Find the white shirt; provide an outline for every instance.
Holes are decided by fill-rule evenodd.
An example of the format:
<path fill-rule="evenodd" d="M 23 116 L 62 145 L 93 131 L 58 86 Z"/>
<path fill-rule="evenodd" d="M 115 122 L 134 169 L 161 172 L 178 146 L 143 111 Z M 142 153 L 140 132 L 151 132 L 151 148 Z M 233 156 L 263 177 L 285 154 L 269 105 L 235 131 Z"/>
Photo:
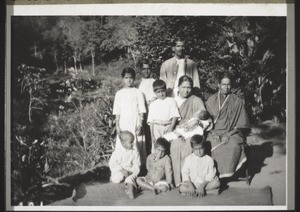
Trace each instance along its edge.
<path fill-rule="evenodd" d="M 113 152 L 109 161 L 109 167 L 112 172 L 114 172 L 122 170 L 122 168 L 131 172 L 136 176 L 139 174 L 140 170 L 141 161 L 140 160 L 140 156 L 137 150 L 131 149 L 125 149 L 122 145 L 121 147 L 117 149 Z"/>
<path fill-rule="evenodd" d="M 141 82 L 138 89 L 145 95 L 145 98 L 147 102 L 151 100 L 156 97 L 156 96 L 153 90 L 153 82 L 156 80 L 152 78 L 142 78 Z"/>
<path fill-rule="evenodd" d="M 180 118 L 180 114 L 176 103 L 174 99 L 170 97 L 166 97 L 164 100 L 158 99 L 157 99 L 150 104 L 149 107 L 149 112 L 147 122 L 150 123 L 154 121 L 154 120 L 161 121 L 171 121 L 172 118 L 176 117 Z"/>
<path fill-rule="evenodd" d="M 191 154 L 185 158 L 185 160 L 184 164 L 182 168 L 182 180 L 183 182 L 189 180 L 194 184 L 200 184 L 204 182 L 205 181 L 212 181 L 216 175 L 216 169 L 214 166 L 214 162 L 212 158 L 210 156 L 206 155 L 199 157 L 193 153 Z"/>
<path fill-rule="evenodd" d="M 179 78 L 184 75 L 185 75 L 184 68 L 185 65 L 184 58 L 178 59 L 175 57 L 176 61 L 177 61 L 178 69 L 176 78 L 173 91 L 174 93 L 175 98 L 177 95 L 178 97 L 178 86 Z"/>
<path fill-rule="evenodd" d="M 116 115 L 120 115 L 120 120 L 119 122 L 121 130 L 129 130 L 130 132 L 134 132 L 138 123 L 139 123 L 139 113 L 146 113 L 146 109 L 144 96 L 142 92 L 136 88 L 132 87 L 133 88 L 124 88 L 118 91 L 115 96 L 113 108 L 113 114 Z"/>

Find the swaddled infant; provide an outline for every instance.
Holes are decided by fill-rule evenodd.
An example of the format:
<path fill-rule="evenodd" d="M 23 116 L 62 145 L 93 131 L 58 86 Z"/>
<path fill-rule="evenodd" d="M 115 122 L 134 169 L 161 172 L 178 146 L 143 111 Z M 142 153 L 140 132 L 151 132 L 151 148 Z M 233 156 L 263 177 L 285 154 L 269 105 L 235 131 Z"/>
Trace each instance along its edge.
<path fill-rule="evenodd" d="M 212 128 L 212 122 L 210 118 L 210 114 L 205 110 L 201 110 L 201 111 L 196 112 L 190 119 L 177 126 L 174 131 L 171 132 L 164 135 L 163 137 L 169 141 L 173 140 L 180 137 L 187 138 L 191 137 L 196 134 L 203 135 L 205 129 L 207 131 Z M 189 125 L 193 124 L 192 125 L 192 126 Z"/>

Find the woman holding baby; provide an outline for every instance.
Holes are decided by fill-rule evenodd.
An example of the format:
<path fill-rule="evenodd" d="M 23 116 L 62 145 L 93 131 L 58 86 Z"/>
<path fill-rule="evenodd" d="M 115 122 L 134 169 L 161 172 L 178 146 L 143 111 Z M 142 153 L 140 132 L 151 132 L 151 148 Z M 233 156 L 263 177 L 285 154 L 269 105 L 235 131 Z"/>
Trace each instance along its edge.
<path fill-rule="evenodd" d="M 185 75 L 180 77 L 178 83 L 178 96 L 175 97 L 175 101 L 176 101 L 179 108 L 181 118 L 179 121 L 179 125 L 186 125 L 187 128 L 192 127 L 196 124 L 198 124 L 198 119 L 190 120 L 198 111 L 206 110 L 202 99 L 194 95 L 192 95 L 193 81 L 191 77 Z M 181 137 L 171 141 L 170 153 L 172 161 L 174 177 L 175 186 L 177 186 L 182 182 L 181 175 L 181 171 L 184 161 L 185 157 L 192 153 L 192 149 L 190 143 L 190 138 L 185 139 Z"/>

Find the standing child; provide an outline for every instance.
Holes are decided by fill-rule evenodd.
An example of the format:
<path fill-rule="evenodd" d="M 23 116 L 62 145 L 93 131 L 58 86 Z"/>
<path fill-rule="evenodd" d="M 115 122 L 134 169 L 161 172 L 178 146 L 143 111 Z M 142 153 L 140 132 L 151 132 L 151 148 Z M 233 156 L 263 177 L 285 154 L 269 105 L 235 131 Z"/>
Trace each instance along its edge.
<path fill-rule="evenodd" d="M 144 113 L 146 113 L 145 101 L 143 95 L 141 91 L 134 87 L 135 72 L 132 68 L 128 67 L 123 69 L 122 74 L 124 85 L 124 87 L 116 93 L 114 103 L 113 110 L 113 114 L 116 115 L 116 129 L 117 133 L 116 146 L 115 148 L 117 149 L 121 147 L 120 138 L 120 132 L 126 130 L 130 131 L 134 135 L 135 139 L 134 140 L 134 144 L 133 148 L 138 150 L 140 154 L 142 164 L 145 164 L 146 154 L 145 140 L 142 134 L 142 125 Z"/>
<path fill-rule="evenodd" d="M 216 175 L 216 169 L 214 166 L 214 160 L 210 156 L 206 155 L 204 151 L 203 140 L 203 136 L 199 135 L 193 135 L 190 140 L 193 153 L 186 157 L 182 169 L 182 178 L 183 182 L 179 185 L 179 192 L 182 194 L 188 194 L 194 197 L 202 197 L 206 194 L 219 194 L 219 189 L 220 183 L 218 178 Z"/>
<path fill-rule="evenodd" d="M 138 87 L 139 90 L 144 94 L 147 105 L 149 105 L 152 101 L 156 99 L 156 96 L 153 90 L 153 83 L 155 80 L 155 79 L 151 77 L 151 72 L 152 74 L 150 63 L 150 61 L 146 59 L 143 59 L 141 63 L 141 72 L 142 76 L 141 81 Z"/>
<path fill-rule="evenodd" d="M 135 196 L 137 186 L 135 181 L 140 171 L 140 156 L 137 150 L 133 149 L 134 136 L 131 132 L 127 131 L 120 132 L 121 143 L 121 147 L 117 149 L 113 152 L 109 161 L 109 167 L 111 171 L 111 181 L 114 183 L 120 183 L 125 180 L 126 189 L 125 192 L 132 200 Z"/>
<path fill-rule="evenodd" d="M 138 177 L 137 180 L 137 184 L 143 189 L 147 189 L 152 190 L 155 195 L 161 192 L 165 192 L 167 191 L 171 188 L 173 188 L 172 171 L 171 159 L 170 158 L 166 153 L 168 152 L 169 148 L 169 142 L 165 139 L 161 137 L 157 139 L 155 148 L 155 152 L 148 156 L 146 164 L 148 173 L 145 177 Z"/>
<path fill-rule="evenodd" d="M 148 109 L 148 105 L 157 98 L 153 90 L 153 82 L 156 80 L 150 76 L 152 72 L 151 69 L 150 61 L 146 59 L 145 59 L 141 61 L 141 67 L 140 65 L 142 76 L 141 81 L 138 87 L 139 90 L 143 93 L 145 98 L 146 104 L 147 114 L 146 112 L 145 117 L 143 123 L 143 129 L 145 137 L 147 155 L 150 153 L 151 149 L 151 136 L 150 127 L 147 123 Z"/>
<path fill-rule="evenodd" d="M 169 132 L 172 132 L 174 129 L 177 121 L 180 116 L 179 111 L 177 107 L 177 105 L 174 99 L 170 97 L 166 97 L 166 85 L 164 81 L 162 80 L 156 80 L 153 84 L 153 90 L 157 97 L 157 99 L 150 104 L 149 107 L 149 112 L 147 121 L 150 125 L 151 136 L 152 144 L 152 154 L 154 151 L 155 141 L 160 137 Z"/>

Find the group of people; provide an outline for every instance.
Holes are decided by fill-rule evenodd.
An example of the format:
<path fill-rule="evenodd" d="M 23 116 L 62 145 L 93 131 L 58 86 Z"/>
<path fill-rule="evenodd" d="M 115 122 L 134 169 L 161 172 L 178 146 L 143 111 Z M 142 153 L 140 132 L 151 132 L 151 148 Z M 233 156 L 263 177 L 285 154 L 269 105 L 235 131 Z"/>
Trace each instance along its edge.
<path fill-rule="evenodd" d="M 114 102 L 113 113 L 116 117 L 116 127 L 117 135 L 115 149 L 108 163 L 111 171 L 111 182 L 116 183 L 125 182 L 126 187 L 125 192 L 131 199 L 135 198 L 136 192 L 141 189 L 147 189 L 152 190 L 154 194 L 167 191 L 175 187 L 179 189 L 180 194 L 201 197 L 207 194 L 218 194 L 220 185 L 226 179 L 231 178 L 246 160 L 245 154 L 242 147 L 245 141 L 243 129 L 250 127 L 243 100 L 231 92 L 231 79 L 227 74 L 220 78 L 218 83 L 219 91 L 208 99 L 206 103 L 197 95 L 200 89 L 198 71 L 195 63 L 183 55 L 185 48 L 183 39 L 177 38 L 174 42 L 173 47 L 174 57 L 164 62 L 160 70 L 160 79 L 152 79 L 150 62 L 146 60 L 141 63 L 142 78 L 139 84 L 135 84 L 136 72 L 131 68 L 122 69 L 122 75 L 124 87 L 116 93 Z M 141 170 L 145 166 L 147 174 L 142 174 Z"/>

